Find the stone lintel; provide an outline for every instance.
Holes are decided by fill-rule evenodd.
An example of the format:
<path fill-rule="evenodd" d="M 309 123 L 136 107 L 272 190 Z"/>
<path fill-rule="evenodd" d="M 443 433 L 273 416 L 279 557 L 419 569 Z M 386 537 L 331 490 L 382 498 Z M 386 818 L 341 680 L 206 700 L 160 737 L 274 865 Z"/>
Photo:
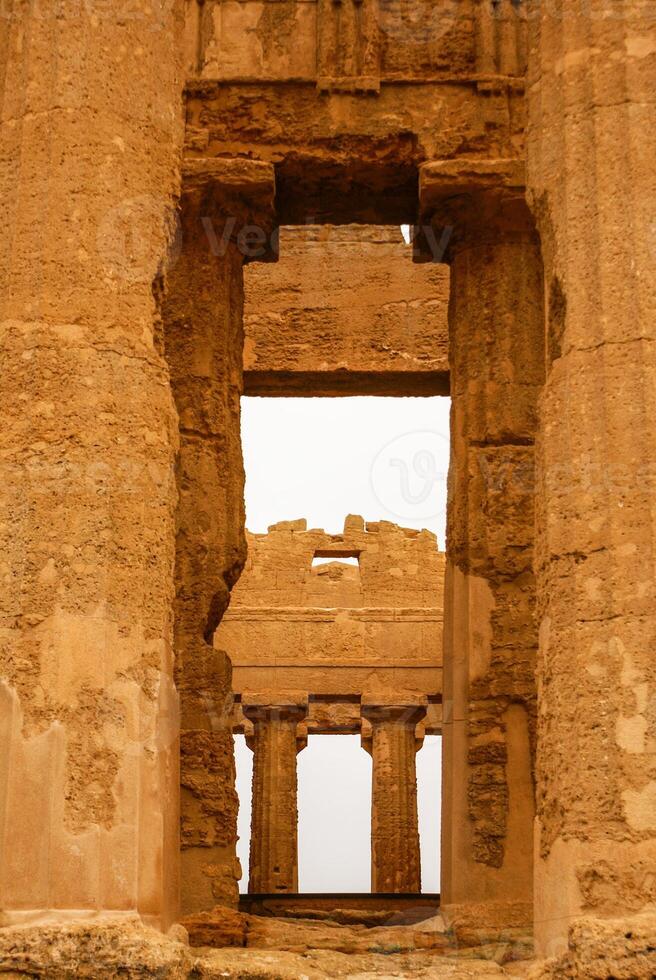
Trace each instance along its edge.
<path fill-rule="evenodd" d="M 236 157 L 199 157 L 185 160 L 182 170 L 182 202 L 183 216 L 200 219 L 209 244 L 219 255 L 228 242 L 236 244 L 243 254 L 245 263 L 278 261 L 278 228 L 275 203 L 275 174 L 273 165 L 265 161 Z"/>
<path fill-rule="evenodd" d="M 534 240 L 536 236 L 534 223 L 525 200 L 525 164 L 517 158 L 502 158 L 495 160 L 474 160 L 461 158 L 456 160 L 430 161 L 420 167 L 420 193 L 419 222 L 415 229 L 413 258 L 415 262 L 441 261 L 450 262 L 457 250 L 479 244 Z"/>
<path fill-rule="evenodd" d="M 449 372 L 446 367 L 442 370 L 419 371 L 409 370 L 370 371 L 334 370 L 301 371 L 289 370 L 244 370 L 244 393 L 249 396 L 272 397 L 280 396 L 289 397 L 338 397 L 366 395 L 384 397 L 423 397 L 448 396 L 450 392 Z"/>
<path fill-rule="evenodd" d="M 417 213 L 417 170 L 427 159 L 450 160 L 465 142 L 477 145 L 482 159 L 514 156 L 522 147 L 522 93 L 513 86 L 502 92 L 479 94 L 477 79 L 463 77 L 429 81 L 423 79 L 382 85 L 377 97 L 317 93 L 316 81 L 277 83 L 269 81 L 211 82 L 188 84 L 186 91 L 186 145 L 188 156 L 254 154 L 275 164 L 277 206 L 282 225 L 304 225 L 311 217 L 315 223 L 403 224 L 413 222 Z M 443 126 L 451 114 L 460 121 L 458 127 Z"/>
<path fill-rule="evenodd" d="M 353 695 L 340 697 L 336 695 L 330 698 L 311 696 L 307 718 L 298 725 L 297 735 L 299 739 L 312 734 L 333 734 L 370 735 L 371 724 L 361 716 L 360 697 Z M 417 724 L 416 738 L 422 742 L 425 735 L 442 735 L 442 706 L 439 695 L 428 695 L 428 705 L 426 717 Z M 244 716 L 240 702 L 235 702 L 230 721 L 233 734 L 243 734 L 247 739 L 252 739 L 254 731 L 253 723 Z"/>
<path fill-rule="evenodd" d="M 399 227 L 365 225 L 280 227 L 280 261 L 275 264 L 257 263 L 245 275 L 244 328 L 244 393 L 263 396 L 339 396 L 352 395 L 425 396 L 449 394 L 448 316 L 449 270 L 445 265 L 413 265 L 411 245 L 405 243 Z"/>

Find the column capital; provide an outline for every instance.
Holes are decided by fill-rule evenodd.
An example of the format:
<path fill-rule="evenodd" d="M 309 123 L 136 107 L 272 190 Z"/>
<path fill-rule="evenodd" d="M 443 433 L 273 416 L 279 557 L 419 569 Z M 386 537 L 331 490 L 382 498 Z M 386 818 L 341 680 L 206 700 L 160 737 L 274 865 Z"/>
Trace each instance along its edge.
<path fill-rule="evenodd" d="M 241 700 L 243 715 L 252 722 L 291 721 L 301 722 L 308 714 L 308 693 L 297 691 L 277 691 L 275 692 L 243 692 Z"/>
<path fill-rule="evenodd" d="M 245 261 L 278 261 L 278 226 L 275 202 L 275 174 L 273 165 L 265 161 L 240 158 L 188 157 L 183 164 L 182 173 L 181 202 L 183 224 L 202 222 L 198 233 L 207 235 L 209 247 L 219 254 L 230 243 L 235 244 L 242 253 Z"/>
<path fill-rule="evenodd" d="M 392 721 L 409 727 L 414 726 L 425 717 L 428 704 L 427 695 L 402 692 L 393 694 L 381 693 L 366 693 L 362 695 L 361 704 L 361 717 L 373 725 L 381 722 Z"/>
<path fill-rule="evenodd" d="M 537 241 L 537 233 L 532 215 L 525 200 L 525 170 L 523 162 L 514 158 L 490 160 L 461 159 L 427 162 L 420 167 L 420 196 L 419 222 L 415 229 L 414 262 L 450 262 L 458 251 L 474 246 L 518 242 Z"/>

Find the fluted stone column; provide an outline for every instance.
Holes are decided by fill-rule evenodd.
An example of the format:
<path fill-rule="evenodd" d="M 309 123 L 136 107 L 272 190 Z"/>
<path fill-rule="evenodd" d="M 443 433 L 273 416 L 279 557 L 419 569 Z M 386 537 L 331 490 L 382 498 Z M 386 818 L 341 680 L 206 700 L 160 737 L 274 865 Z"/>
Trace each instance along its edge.
<path fill-rule="evenodd" d="M 176 526 L 175 668 L 181 700 L 181 903 L 184 914 L 211 908 L 218 903 L 236 905 L 241 871 L 236 855 L 237 796 L 235 789 L 234 747 L 230 719 L 232 703 L 230 662 L 224 651 L 213 648 L 213 635 L 229 602 L 229 591 L 241 572 L 246 554 L 244 531 L 244 478 L 240 433 L 240 397 L 242 393 L 243 331 L 243 263 L 270 255 L 274 192 L 273 169 L 257 161 L 196 159 L 183 172 L 182 217 L 175 261 L 166 279 L 163 305 L 164 345 L 179 419 L 180 447 L 176 470 L 179 493 Z"/>
<path fill-rule="evenodd" d="M 612 974 L 633 973 L 641 955 L 645 977 L 654 973 L 654 915 L 649 926 L 637 915 L 656 903 L 656 507 L 656 229 L 655 22 L 653 4 L 594 0 L 586 4 L 554 0 L 531 19 L 527 185 L 540 229 L 545 259 L 546 330 L 548 339 L 547 380 L 541 404 L 538 449 L 538 591 L 540 634 L 538 677 L 540 696 L 537 761 L 536 936 L 539 953 L 565 951 L 569 926 L 582 914 L 567 953 L 577 959 L 577 976 L 593 975 L 593 966 L 583 957 L 604 956 L 607 949 L 633 950 L 632 959 L 613 958 Z"/>
<path fill-rule="evenodd" d="M 4 5 L 0 35 L 0 211 L 3 233 L 0 239 L 0 459 L 0 530 L 2 573 L 0 626 L 0 926 L 29 916 L 35 929 L 41 912 L 68 920 L 106 911 L 137 912 L 150 923 L 165 927 L 177 916 L 178 812 L 178 716 L 173 674 L 172 625 L 175 488 L 173 465 L 178 436 L 174 406 L 158 336 L 159 316 L 153 284 L 165 267 L 176 204 L 182 138 L 181 5 L 142 5 L 129 15 L 117 4 L 14 3 Z"/>
<path fill-rule="evenodd" d="M 447 532 L 447 569 L 445 599 L 442 870 L 442 902 L 446 906 L 485 905 L 489 924 L 508 922 L 508 903 L 523 904 L 526 921 L 530 923 L 532 892 L 533 756 L 536 710 L 534 671 L 537 635 L 534 617 L 535 589 L 533 569 L 534 511 L 534 448 L 538 399 L 543 379 L 543 341 L 542 267 L 538 240 L 516 169 L 510 166 L 495 177 L 499 187 L 492 192 L 476 186 L 470 169 L 457 196 L 443 202 L 438 198 L 444 179 L 439 167 L 423 176 L 423 201 L 434 195 L 434 220 L 439 219 L 438 231 L 448 227 L 451 288 L 449 315 L 452 413 Z"/>
<path fill-rule="evenodd" d="M 427 697 L 400 694 L 387 696 L 375 694 L 362 697 L 362 716 L 371 726 L 371 745 L 366 745 L 372 756 L 372 891 L 376 893 L 419 893 L 421 889 L 421 878 L 416 779 L 416 727 L 425 715 L 427 708 Z"/>
<path fill-rule="evenodd" d="M 308 709 L 307 694 L 277 692 L 273 703 L 268 695 L 242 694 L 243 713 L 253 724 L 254 730 L 251 745 L 254 753 L 253 768 L 249 893 L 298 892 L 298 867 L 297 752 L 305 743 L 303 739 L 298 740 L 298 725 L 306 717 Z"/>

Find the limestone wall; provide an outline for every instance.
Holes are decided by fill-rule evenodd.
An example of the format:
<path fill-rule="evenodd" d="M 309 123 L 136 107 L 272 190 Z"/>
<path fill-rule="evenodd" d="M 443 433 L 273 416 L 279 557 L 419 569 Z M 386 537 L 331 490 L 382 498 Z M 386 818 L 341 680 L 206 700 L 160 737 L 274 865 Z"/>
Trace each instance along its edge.
<path fill-rule="evenodd" d="M 279 0 L 274 5 L 264 0 L 211 0 L 201 5 L 195 0 L 187 0 L 187 61 L 190 73 L 198 73 L 201 77 L 231 81 L 244 79 L 313 81 L 323 88 L 352 91 L 375 91 L 381 80 L 433 76 L 452 76 L 471 72 L 522 74 L 525 68 L 526 52 L 524 11 L 509 0 L 493 11 L 475 0 L 360 0 L 335 4 L 333 0 Z"/>
<path fill-rule="evenodd" d="M 216 216 L 215 186 L 232 188 L 218 214 L 263 228 L 269 248 L 276 223 L 421 223 L 421 257 L 454 262 L 451 304 L 454 460 L 451 472 L 447 654 L 451 730 L 445 733 L 445 832 L 449 892 L 471 911 L 479 897 L 525 905 L 531 879 L 532 749 L 536 741 L 535 925 L 539 951 L 564 957 L 532 976 L 653 976 L 656 841 L 654 525 L 655 125 L 656 49 L 650 0 L 520 3 L 509 0 L 176 1 L 164 5 L 9 2 L 3 4 L 0 37 L 0 410 L 0 556 L 0 923 L 128 911 L 164 928 L 178 915 L 179 718 L 174 666 L 184 694 L 183 827 L 189 904 L 199 906 L 236 893 L 228 646 L 233 646 L 236 685 L 270 682 L 346 695 L 316 725 L 353 724 L 352 703 L 370 683 L 438 692 L 441 560 L 429 535 L 352 521 L 338 537 L 291 524 L 253 538 L 252 563 L 215 649 L 212 635 L 244 558 L 237 403 L 241 389 L 241 263 L 232 234 L 210 258 L 174 231 L 182 171 L 199 219 Z M 293 271 L 273 307 L 249 322 L 248 371 L 333 389 L 336 362 L 359 384 L 404 384 L 444 374 L 443 274 L 432 272 L 433 300 L 405 266 L 420 305 L 399 318 L 397 282 L 372 268 L 357 279 L 350 246 L 333 266 L 342 293 L 332 308 Z M 124 969 L 131 931 L 70 926 L 56 969 L 71 972 L 84 945 L 94 969 Z M 301 306 L 283 295 L 290 282 L 312 295 L 311 350 L 287 345 Z M 50 948 L 52 932 L 6 934 L 20 972 L 25 948 Z M 311 569 L 313 553 L 359 551 L 360 577 L 336 564 Z M 312 275 L 326 276 L 326 257 L 316 249 Z M 365 286 L 348 324 L 349 291 Z M 279 290 L 274 272 L 262 275 L 262 291 Z M 244 202 L 266 199 L 267 220 Z M 536 635 L 539 622 L 536 701 L 532 671 Z M 522 203 L 526 186 L 539 237 Z M 339 666 L 326 669 L 330 636 Z M 523 79 L 530 12 L 527 99 Z M 277 544 L 256 576 L 256 557 Z"/>
<path fill-rule="evenodd" d="M 267 535 L 248 535 L 249 555 L 242 577 L 233 592 L 231 604 L 215 635 L 215 645 L 226 650 L 232 662 L 234 691 L 302 690 L 326 698 L 348 695 L 357 700 L 363 691 L 420 691 L 437 697 L 441 692 L 441 648 L 444 556 L 438 552 L 434 534 L 400 528 L 388 522 L 365 523 L 359 517 L 348 517 L 343 534 L 329 535 L 320 530 L 307 530 L 304 521 L 280 523 L 271 527 Z M 339 561 L 346 556 L 359 556 L 358 566 Z M 324 556 L 335 560 L 313 566 L 313 558 Z M 341 724 L 349 726 L 348 711 Z"/>
<path fill-rule="evenodd" d="M 228 604 L 230 589 L 238 578 L 246 556 L 243 489 L 244 477 L 240 438 L 240 397 L 242 393 L 243 327 L 243 255 L 236 242 L 242 228 L 256 221 L 263 227 L 270 220 L 273 200 L 273 172 L 267 164 L 220 160 L 209 172 L 201 168 L 184 172 L 178 257 L 167 278 L 162 308 L 164 349 L 170 367 L 172 388 L 179 417 L 180 447 L 176 468 L 178 492 L 175 563 L 175 677 L 181 696 L 181 901 L 185 913 L 211 907 L 218 901 L 237 903 L 240 871 L 235 853 L 237 806 L 231 720 L 231 666 L 226 654 L 212 646 L 213 633 Z M 235 235 L 227 235 L 222 251 L 212 247 L 214 241 L 205 231 L 210 220 L 216 226 L 230 221 Z"/>
<path fill-rule="evenodd" d="M 280 260 L 275 264 L 254 264 L 245 273 L 245 322 L 244 377 L 246 394 L 274 395 L 278 394 L 323 395 L 348 394 L 407 395 L 448 394 L 448 370 L 447 315 L 449 280 L 448 267 L 443 264 L 412 264 L 413 247 L 404 243 L 399 227 L 346 226 L 281 228 L 280 233 Z"/>

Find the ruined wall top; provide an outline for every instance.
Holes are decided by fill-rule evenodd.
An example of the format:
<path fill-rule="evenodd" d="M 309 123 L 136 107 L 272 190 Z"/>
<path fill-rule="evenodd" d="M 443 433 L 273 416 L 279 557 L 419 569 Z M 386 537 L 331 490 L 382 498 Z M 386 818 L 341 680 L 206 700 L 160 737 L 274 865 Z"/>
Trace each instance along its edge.
<path fill-rule="evenodd" d="M 233 590 L 229 607 L 215 635 L 215 646 L 227 652 L 233 665 L 233 689 L 239 698 L 242 692 L 264 694 L 275 700 L 277 692 L 303 691 L 310 697 L 309 732 L 361 732 L 359 699 L 366 693 L 416 692 L 427 696 L 431 704 L 425 730 L 439 732 L 442 683 L 442 641 L 444 554 L 438 551 L 436 537 L 431 532 L 403 528 L 387 521 L 369 522 L 351 514 L 338 535 L 307 527 L 305 520 L 284 521 L 271 526 L 266 534 L 248 534 L 249 556 L 241 578 Z M 238 704 L 234 720 L 235 730 L 246 730 Z M 343 562 L 348 557 L 359 559 L 357 565 Z M 313 564 L 315 558 L 330 559 L 325 563 Z"/>
<path fill-rule="evenodd" d="M 351 515 L 346 518 L 342 534 L 329 534 L 321 529 L 307 529 L 306 520 L 285 521 L 272 525 L 266 534 L 248 534 L 248 558 L 244 572 L 232 595 L 230 611 L 234 613 L 241 606 L 345 608 L 442 608 L 444 555 L 438 551 L 436 537 L 431 531 L 402 528 L 388 521 L 366 522 L 362 517 Z M 312 564 L 315 558 L 335 560 L 324 564 Z M 343 558 L 357 558 L 358 565 L 343 563 Z"/>

